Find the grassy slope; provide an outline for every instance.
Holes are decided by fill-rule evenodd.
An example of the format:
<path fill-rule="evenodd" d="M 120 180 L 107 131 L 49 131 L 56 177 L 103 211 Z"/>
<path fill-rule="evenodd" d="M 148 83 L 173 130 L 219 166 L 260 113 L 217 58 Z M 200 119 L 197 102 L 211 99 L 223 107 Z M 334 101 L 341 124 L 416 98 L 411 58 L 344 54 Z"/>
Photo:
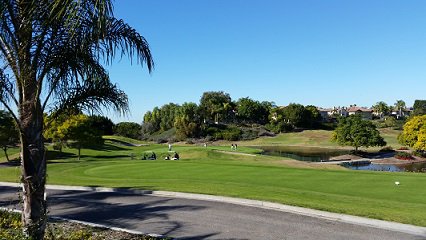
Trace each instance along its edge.
<path fill-rule="evenodd" d="M 342 148 L 336 143 L 330 141 L 332 135 L 332 131 L 320 130 L 306 130 L 302 132 L 286 133 L 280 134 L 274 137 L 266 137 L 260 138 L 250 141 L 240 142 L 240 145 L 252 146 L 261 145 L 284 145 L 305 146 L 335 148 Z M 397 136 L 401 131 L 389 129 L 379 129 L 383 138 L 384 138 L 388 145 L 396 149 L 402 146 L 397 142 Z M 372 149 L 381 149 L 379 148 L 369 148 Z"/>
<path fill-rule="evenodd" d="M 426 175 L 413 173 L 395 173 L 356 171 L 333 169 L 317 169 L 315 164 L 308 164 L 276 157 L 264 156 L 253 156 L 230 154 L 221 151 L 229 151 L 229 147 L 173 146 L 174 150 L 178 151 L 182 159 L 178 161 L 168 161 L 160 160 L 154 161 L 130 160 L 129 154 L 133 153 L 140 157 L 144 151 L 155 151 L 161 160 L 167 153 L 167 145 L 155 145 L 136 147 L 115 146 L 108 143 L 103 149 L 93 150 L 85 149 L 81 152 L 84 156 L 80 162 L 75 161 L 75 149 L 66 149 L 66 158 L 62 159 L 53 155 L 49 155 L 50 163 L 48 167 L 48 183 L 56 184 L 125 187 L 203 193 L 266 200 L 318 209 L 426 226 L 426 212 L 421 210 L 426 208 Z M 0 168 L 0 181 L 18 181 L 19 168 Z M 238 152 L 253 153 L 258 151 L 240 146 Z M 401 182 L 400 186 L 394 185 L 395 180 Z"/>

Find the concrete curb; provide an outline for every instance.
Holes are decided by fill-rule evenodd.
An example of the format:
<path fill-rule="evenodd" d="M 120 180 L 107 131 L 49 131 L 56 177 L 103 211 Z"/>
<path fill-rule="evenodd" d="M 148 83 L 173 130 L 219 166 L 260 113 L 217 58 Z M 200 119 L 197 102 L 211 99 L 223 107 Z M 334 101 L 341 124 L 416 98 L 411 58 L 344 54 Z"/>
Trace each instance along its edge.
<path fill-rule="evenodd" d="M 200 194 L 163 191 L 156 191 L 116 188 L 94 187 L 71 186 L 59 185 L 46 185 L 46 189 L 57 190 L 92 191 L 101 192 L 111 192 L 135 194 L 147 195 L 198 200 L 219 202 L 261 208 L 285 212 L 335 221 L 370 227 L 399 232 L 426 237 L 426 227 L 422 227 L 418 226 L 400 223 L 355 216 L 344 214 L 334 213 L 306 208 L 287 205 L 263 201 L 238 198 Z M 0 182 L 0 186 L 21 187 L 22 184 L 5 182 Z"/>

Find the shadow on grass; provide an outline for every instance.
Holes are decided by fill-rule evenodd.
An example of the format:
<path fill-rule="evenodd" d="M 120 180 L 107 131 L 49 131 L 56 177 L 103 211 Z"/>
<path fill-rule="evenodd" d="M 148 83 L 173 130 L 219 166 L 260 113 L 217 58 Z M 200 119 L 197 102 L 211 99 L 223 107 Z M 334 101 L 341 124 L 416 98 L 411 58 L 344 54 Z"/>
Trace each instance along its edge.
<path fill-rule="evenodd" d="M 100 151 L 124 151 L 129 150 L 129 149 L 114 145 L 108 144 L 104 144 L 102 145 L 94 146 L 87 148 L 90 149 Z"/>

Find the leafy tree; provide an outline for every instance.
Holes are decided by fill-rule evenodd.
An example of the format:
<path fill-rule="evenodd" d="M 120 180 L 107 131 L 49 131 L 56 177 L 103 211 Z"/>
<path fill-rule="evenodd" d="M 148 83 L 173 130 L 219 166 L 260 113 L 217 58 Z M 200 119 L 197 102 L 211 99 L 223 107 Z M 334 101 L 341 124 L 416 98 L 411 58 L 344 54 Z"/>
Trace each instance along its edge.
<path fill-rule="evenodd" d="M 351 116 L 339 119 L 338 125 L 333 134 L 332 140 L 343 146 L 351 146 L 355 147 L 355 151 L 357 151 L 359 147 L 384 146 L 387 144 L 380 135 L 380 134 L 376 127 L 372 122 L 367 120 L 363 120 L 360 115 L 351 115 Z"/>
<path fill-rule="evenodd" d="M 253 123 L 266 124 L 268 121 L 270 106 L 271 105 L 266 102 L 261 102 L 253 100 L 248 97 L 244 98 L 240 98 L 236 103 L 236 108 L 238 115 L 238 119 L 243 122 L 249 123 Z"/>
<path fill-rule="evenodd" d="M 233 104 L 231 98 L 229 94 L 222 91 L 216 92 L 212 91 L 210 92 L 204 92 L 200 100 L 200 108 L 203 116 L 205 120 L 214 120 L 215 122 L 219 122 L 219 119 L 228 119 Z"/>
<path fill-rule="evenodd" d="M 93 126 L 92 118 L 82 114 L 71 115 L 67 114 L 62 114 L 54 119 L 49 119 L 47 116 L 46 122 L 51 123 L 44 129 L 44 137 L 47 139 L 52 139 L 52 141 L 55 145 L 53 146 L 56 147 L 61 151 L 63 146 L 67 146 L 72 147 L 78 149 L 78 160 L 80 160 L 81 150 L 82 147 L 88 148 L 96 146 L 103 144 L 102 134 L 103 136 L 103 130 Z"/>
<path fill-rule="evenodd" d="M 321 121 L 322 118 L 320 113 L 317 107 L 312 105 L 309 105 L 305 106 L 305 111 L 307 112 L 305 116 L 306 116 L 306 120 L 305 120 L 307 127 L 314 127 L 318 125 Z"/>
<path fill-rule="evenodd" d="M 291 131 L 293 127 L 289 122 L 285 120 L 284 109 L 285 108 L 279 107 L 274 107 L 270 109 L 269 119 L 269 123 L 267 126 L 268 129 L 276 133 L 279 133 Z"/>
<path fill-rule="evenodd" d="M 46 165 L 45 152 L 42 134 L 43 130 L 43 113 L 50 109 L 59 114 L 65 109 L 74 108 L 98 111 L 104 108 L 110 108 L 123 113 L 128 110 L 127 96 L 112 83 L 102 62 L 109 64 L 116 55 L 126 55 L 137 58 L 138 63 L 147 65 L 149 72 L 154 67 L 147 41 L 131 27 L 122 20 L 115 18 L 112 11 L 113 5 L 111 0 L 0 0 L 0 102 L 12 115 L 19 129 L 21 145 L 23 196 L 23 217 L 24 233 L 35 240 L 43 239 L 46 223 L 46 202 L 44 198 L 46 175 Z"/>
<path fill-rule="evenodd" d="M 4 152 L 6 158 L 8 162 L 10 161 L 9 157 L 7 153 L 7 149 L 12 146 L 15 146 L 19 141 L 19 134 L 12 116 L 6 111 L 2 110 L 0 110 L 0 145 L 2 148 Z"/>
<path fill-rule="evenodd" d="M 135 139 L 139 139 L 140 137 L 141 125 L 137 124 L 139 123 L 131 122 L 121 122 L 117 124 L 116 124 L 114 128 L 114 134 L 117 135 L 121 136 Z"/>
<path fill-rule="evenodd" d="M 372 107 L 373 110 L 380 119 L 382 119 L 384 116 L 389 115 L 390 108 L 385 102 L 381 101 L 379 102 L 378 102 L 374 105 Z"/>
<path fill-rule="evenodd" d="M 179 108 L 179 105 L 172 103 L 168 103 L 170 104 L 163 105 L 160 109 L 160 119 L 161 117 L 160 126 L 160 130 L 162 131 L 166 131 L 172 128 L 173 128 L 175 120 L 175 116 Z"/>
<path fill-rule="evenodd" d="M 413 107 L 413 115 L 425 115 L 426 113 L 426 100 L 415 100 Z"/>
<path fill-rule="evenodd" d="M 88 148 L 101 145 L 103 144 L 102 133 L 99 129 L 93 128 L 92 123 L 89 117 L 82 114 L 70 116 L 59 126 L 57 130 L 60 135 L 61 135 L 63 140 L 67 142 L 68 146 L 78 149 L 78 160 L 80 160 L 81 152 L 82 147 Z"/>
<path fill-rule="evenodd" d="M 399 142 L 404 145 L 406 145 L 413 148 L 417 151 L 426 151 L 426 115 L 421 115 L 423 116 L 414 116 L 407 121 L 404 125 L 403 127 L 403 131 L 398 137 Z"/>
<path fill-rule="evenodd" d="M 114 124 L 111 119 L 108 118 L 108 117 L 97 115 L 93 115 L 88 117 L 88 121 L 89 121 L 91 127 L 98 130 L 97 131 L 102 135 L 111 135 L 113 134 L 113 130 Z"/>
<path fill-rule="evenodd" d="M 309 123 L 309 113 L 306 111 L 304 106 L 300 104 L 292 103 L 283 109 L 283 111 L 284 117 L 286 121 L 295 127 L 306 127 Z"/>
<path fill-rule="evenodd" d="M 201 118 L 199 114 L 199 110 L 198 106 L 194 103 L 184 103 L 179 109 L 175 121 L 174 125 L 176 129 L 176 136 L 179 140 L 183 140 L 187 138 L 192 138 L 200 136 L 201 132 Z"/>

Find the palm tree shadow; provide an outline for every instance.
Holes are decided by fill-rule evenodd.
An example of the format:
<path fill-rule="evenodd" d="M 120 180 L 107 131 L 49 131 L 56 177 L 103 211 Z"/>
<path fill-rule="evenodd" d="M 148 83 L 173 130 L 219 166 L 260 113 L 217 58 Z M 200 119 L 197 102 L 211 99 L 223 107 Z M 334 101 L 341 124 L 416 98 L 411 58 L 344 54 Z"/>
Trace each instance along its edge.
<path fill-rule="evenodd" d="M 159 198 L 146 195 L 139 195 L 122 193 L 100 192 L 94 192 L 68 191 L 66 192 L 60 192 L 48 195 L 48 199 L 52 212 L 56 212 L 54 216 L 90 222 L 123 228 L 142 226 L 155 226 L 156 233 L 168 236 L 185 228 L 185 223 L 170 219 L 169 214 L 175 211 L 186 211 L 190 212 L 199 211 L 207 207 L 184 204 L 168 203 L 174 199 L 168 198 Z M 201 239 L 216 235 L 216 233 L 212 233 L 204 236 L 192 237 L 187 239 Z"/>

